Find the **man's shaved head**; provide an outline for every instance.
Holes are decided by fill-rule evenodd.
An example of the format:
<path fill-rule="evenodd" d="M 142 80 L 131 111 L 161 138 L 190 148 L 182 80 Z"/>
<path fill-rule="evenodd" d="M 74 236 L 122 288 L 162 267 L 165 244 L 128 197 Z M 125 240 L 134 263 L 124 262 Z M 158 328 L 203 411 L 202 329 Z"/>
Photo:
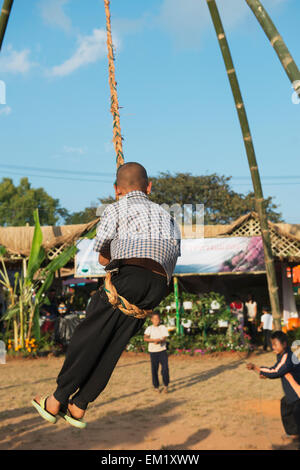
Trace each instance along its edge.
<path fill-rule="evenodd" d="M 117 171 L 116 185 L 126 191 L 131 190 L 137 190 L 146 191 L 148 184 L 148 178 L 147 173 L 144 167 L 138 163 L 134 162 L 129 162 L 120 166 Z"/>

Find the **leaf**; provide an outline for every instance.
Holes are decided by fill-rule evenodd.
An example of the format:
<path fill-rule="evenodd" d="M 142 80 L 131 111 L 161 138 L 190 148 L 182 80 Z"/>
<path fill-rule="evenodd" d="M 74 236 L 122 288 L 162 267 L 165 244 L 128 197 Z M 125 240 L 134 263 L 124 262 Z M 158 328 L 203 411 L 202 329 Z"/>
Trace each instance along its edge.
<path fill-rule="evenodd" d="M 9 308 L 3 316 L 3 320 L 9 320 L 19 313 L 20 307 L 19 309 L 19 305 L 16 305 L 15 307 Z"/>
<path fill-rule="evenodd" d="M 0 248 L 0 256 L 3 257 L 6 253 L 7 252 L 6 247 L 5 247 L 1 245 Z"/>
<path fill-rule="evenodd" d="M 42 242 L 43 238 L 42 231 L 40 225 L 38 213 L 38 208 L 34 212 L 35 227 L 32 241 L 31 250 L 29 258 L 26 279 L 28 282 L 32 281 L 34 275 L 39 268 L 46 256 L 44 248 L 42 246 Z"/>
<path fill-rule="evenodd" d="M 77 249 L 76 245 L 72 245 L 64 250 L 61 254 L 54 258 L 44 269 L 42 274 L 45 275 L 49 272 L 53 273 L 59 269 L 60 269 L 76 254 L 77 250 Z"/>

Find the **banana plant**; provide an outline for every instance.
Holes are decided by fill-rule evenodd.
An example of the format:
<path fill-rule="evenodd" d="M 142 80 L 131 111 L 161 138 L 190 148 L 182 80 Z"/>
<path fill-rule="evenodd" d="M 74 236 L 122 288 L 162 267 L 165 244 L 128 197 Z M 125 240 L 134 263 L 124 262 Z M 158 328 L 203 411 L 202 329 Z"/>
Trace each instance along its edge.
<path fill-rule="evenodd" d="M 49 302 L 46 293 L 53 283 L 55 272 L 63 267 L 73 258 L 77 251 L 76 245 L 72 245 L 63 250 L 61 254 L 44 266 L 46 258 L 46 253 L 43 244 L 43 236 L 39 221 L 38 208 L 34 212 L 35 225 L 30 254 L 27 267 L 23 264 L 22 274 L 16 273 L 14 287 L 11 286 L 3 258 L 5 249 L 0 250 L 0 256 L 3 270 L 0 269 L 0 281 L 9 292 L 9 307 L 4 318 L 9 322 L 13 319 L 14 329 L 14 340 L 15 348 L 19 347 L 23 349 L 25 342 L 25 337 L 29 341 L 32 333 L 38 342 L 40 339 L 40 332 L 39 315 L 41 305 Z M 92 228 L 85 236 L 88 238 L 93 238 L 96 232 L 96 228 Z"/>

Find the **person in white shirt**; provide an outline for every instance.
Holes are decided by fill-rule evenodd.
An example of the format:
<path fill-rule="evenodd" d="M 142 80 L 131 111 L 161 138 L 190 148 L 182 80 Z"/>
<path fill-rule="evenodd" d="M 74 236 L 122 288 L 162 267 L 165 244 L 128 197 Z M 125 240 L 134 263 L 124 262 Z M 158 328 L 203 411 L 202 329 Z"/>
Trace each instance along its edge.
<path fill-rule="evenodd" d="M 267 351 L 269 346 L 271 351 L 272 351 L 271 333 L 272 333 L 273 325 L 273 319 L 272 315 L 267 307 L 263 307 L 262 310 L 261 323 L 259 329 L 260 332 L 263 328 L 264 340 L 264 348 L 263 346 L 264 351 Z"/>
<path fill-rule="evenodd" d="M 160 392 L 158 374 L 159 364 L 161 364 L 161 371 L 164 387 L 163 392 L 168 393 L 169 377 L 168 357 L 166 343 L 166 339 L 169 335 L 168 330 L 164 324 L 160 324 L 160 317 L 159 313 L 154 312 L 151 317 L 152 325 L 146 328 L 144 335 L 144 339 L 148 344 L 148 351 L 150 354 L 151 363 L 152 379 L 153 386 L 156 392 Z"/>
<path fill-rule="evenodd" d="M 247 300 L 245 304 L 247 311 L 247 321 L 249 332 L 250 335 L 253 342 L 255 342 L 257 334 L 256 325 L 257 307 L 257 303 L 253 298 L 252 294 L 248 294 Z"/>

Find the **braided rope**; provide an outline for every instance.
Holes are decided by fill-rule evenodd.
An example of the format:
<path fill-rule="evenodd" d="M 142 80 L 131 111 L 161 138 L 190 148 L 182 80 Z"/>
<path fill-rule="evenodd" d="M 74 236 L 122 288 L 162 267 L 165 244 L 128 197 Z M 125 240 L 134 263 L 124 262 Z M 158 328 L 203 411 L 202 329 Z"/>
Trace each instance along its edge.
<path fill-rule="evenodd" d="M 127 315 L 132 316 L 136 318 L 141 319 L 145 318 L 153 312 L 153 309 L 147 310 L 141 309 L 127 301 L 125 298 L 118 294 L 116 289 L 111 280 L 111 274 L 109 271 L 106 275 L 104 283 L 104 289 L 107 295 L 109 301 L 114 308 L 117 308 Z"/>
<path fill-rule="evenodd" d="M 109 81 L 111 96 L 111 111 L 113 118 L 113 141 L 116 153 L 117 168 L 124 163 L 123 149 L 122 142 L 123 139 L 121 134 L 120 119 L 118 99 L 117 92 L 117 84 L 115 78 L 115 66 L 114 62 L 115 60 L 114 53 L 111 30 L 111 19 L 110 12 L 109 8 L 110 2 L 109 0 L 104 0 L 106 16 L 107 44 L 108 50 L 109 72 Z"/>

